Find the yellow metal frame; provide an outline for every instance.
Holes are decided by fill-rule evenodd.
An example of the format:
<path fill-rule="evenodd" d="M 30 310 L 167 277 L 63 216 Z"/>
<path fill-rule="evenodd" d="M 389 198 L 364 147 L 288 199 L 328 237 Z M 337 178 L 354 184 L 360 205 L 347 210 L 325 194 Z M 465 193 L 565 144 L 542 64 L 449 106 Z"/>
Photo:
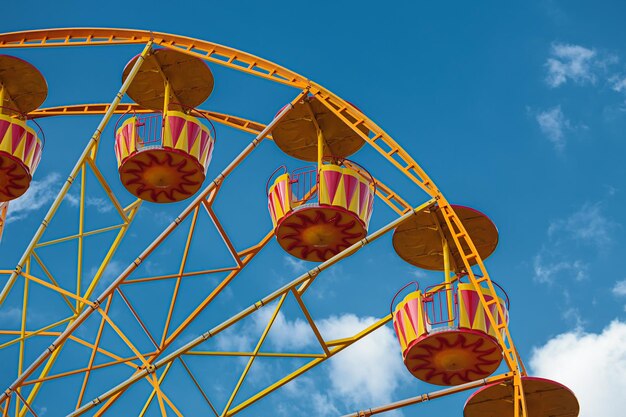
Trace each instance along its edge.
<path fill-rule="evenodd" d="M 167 414 L 166 405 L 178 415 L 182 415 L 160 387 L 175 359 L 184 364 L 183 355 L 223 355 L 248 357 L 249 361 L 220 416 L 234 415 L 303 373 L 389 322 L 391 317 L 387 316 L 348 339 L 329 341 L 323 339 L 302 298 L 304 293 L 322 271 L 361 248 L 418 211 L 437 204 L 453 237 L 451 242 L 460 252 L 464 270 L 474 288 L 485 287 L 496 301 L 496 292 L 485 266 L 467 232 L 447 200 L 419 165 L 386 133 L 359 110 L 321 86 L 285 68 L 250 54 L 206 41 L 162 33 L 134 30 L 86 28 L 70 28 L 0 34 L 0 48 L 34 48 L 109 45 L 145 45 L 141 58 L 145 57 L 154 45 L 176 50 L 218 65 L 296 88 L 300 93 L 268 126 L 236 117 L 213 112 L 202 112 L 208 119 L 254 134 L 255 138 L 136 259 L 101 295 L 92 300 L 95 288 L 138 211 L 140 200 L 123 208 L 99 170 L 96 161 L 100 135 L 112 115 L 133 109 L 143 113 L 136 105 L 120 104 L 121 99 L 141 64 L 140 58 L 111 104 L 89 104 L 37 110 L 30 117 L 43 117 L 78 114 L 103 114 L 103 118 L 13 272 L 0 271 L 10 275 L 7 284 L 0 294 L 0 307 L 20 276 L 24 284 L 21 329 L 12 334 L 18 337 L 0 347 L 19 343 L 18 376 L 14 383 L 0 395 L 0 411 L 6 416 L 14 403 L 16 417 L 32 412 L 31 405 L 43 383 L 70 375 L 84 374 L 76 409 L 71 415 L 77 416 L 101 403 L 96 415 L 102 415 L 128 387 L 140 380 L 146 381 L 154 388 L 140 415 L 144 413 L 156 396 L 162 416 Z M 425 192 L 431 200 L 415 209 L 387 186 L 377 181 L 377 195 L 400 216 L 391 223 L 192 341 L 165 357 L 161 355 L 203 310 L 250 262 L 272 238 L 271 231 L 255 245 L 243 250 L 236 250 L 212 209 L 212 204 L 224 180 L 252 151 L 264 137 L 270 137 L 272 126 L 296 103 L 309 94 L 315 95 L 318 100 L 362 137 L 364 141 Z M 284 300 L 290 294 L 294 296 L 320 344 L 323 354 L 273 354 L 259 351 Z M 166 324 L 159 338 L 152 337 L 122 290 L 122 286 L 169 279 L 176 280 Z M 253 352 L 204 352 L 191 350 L 203 342 L 275 300 L 279 300 L 272 317 Z M 190 240 L 196 228 L 196 220 L 202 210 L 210 217 L 234 259 L 236 265 L 204 271 L 186 271 L 186 260 Z M 311 358 L 310 362 L 239 404 L 232 405 L 254 359 L 261 356 Z M 134 270 L 191 214 L 191 220 L 178 274 L 129 279 Z M 228 271 L 228 275 L 188 316 L 179 326 L 170 331 L 171 318 L 181 280 L 191 276 Z M 42 285 L 58 293 L 71 310 L 68 318 L 35 331 L 26 329 L 29 285 Z M 76 292 L 61 288 L 37 252 L 37 248 L 77 239 L 79 249 L 76 258 L 78 268 Z M 121 222 L 99 230 L 86 231 L 84 227 L 86 170 L 94 174 L 121 218 Z M 497 323 L 483 294 L 479 291 L 480 301 L 503 349 L 506 364 L 515 386 L 514 416 L 527 416 L 521 381 L 525 371 L 506 323 Z M 55 240 L 40 241 L 70 187 L 79 177 L 81 186 L 78 233 Z M 121 297 L 154 344 L 155 351 L 141 353 L 118 327 L 107 311 L 116 293 Z M 115 242 L 106 250 L 104 259 L 87 289 L 81 289 L 83 242 L 85 236 L 118 230 Z M 96 368 L 124 364 L 138 368 L 133 376 L 90 402 L 83 401 L 90 374 Z M 78 343 L 92 350 L 89 366 L 61 374 L 51 375 L 50 370 L 66 341 Z M 98 347 L 105 326 L 114 330 L 135 355 L 130 358 L 121 358 Z M 56 336 L 54 343 L 24 370 L 24 344 L 27 339 L 38 335 Z M 101 315 L 99 331 L 94 343 L 85 342 L 73 333 L 94 311 Z M 32 261 L 41 266 L 46 279 L 31 276 L 30 269 Z M 94 366 L 95 353 L 107 354 L 113 362 Z M 188 374 L 213 410 L 213 406 L 188 367 L 184 365 Z M 442 286 L 449 286 L 455 278 L 447 272 Z M 33 386 L 27 398 L 22 397 L 21 390 L 25 386 Z M 447 395 L 459 390 L 452 389 L 440 395 Z M 163 367 L 160 377 L 155 373 Z M 40 369 L 39 376 L 31 378 Z M 497 304 L 499 314 L 504 314 Z"/>

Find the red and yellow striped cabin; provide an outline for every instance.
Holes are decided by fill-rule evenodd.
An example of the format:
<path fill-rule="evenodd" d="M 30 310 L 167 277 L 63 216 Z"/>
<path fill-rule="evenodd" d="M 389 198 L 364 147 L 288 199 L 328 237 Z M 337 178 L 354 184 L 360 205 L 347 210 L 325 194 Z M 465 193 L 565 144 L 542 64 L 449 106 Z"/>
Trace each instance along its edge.
<path fill-rule="evenodd" d="M 27 191 L 35 171 L 41 159 L 43 143 L 34 130 L 26 124 L 26 121 L 6 115 L 0 113 L 0 202 L 9 201 L 19 197 Z"/>
<path fill-rule="evenodd" d="M 197 118 L 182 112 L 168 110 L 163 124 L 160 114 L 143 117 L 134 116 L 124 121 L 116 131 L 115 142 L 115 149 L 121 181 L 129 192 L 144 200 L 159 203 L 164 203 L 184 200 L 197 192 L 205 179 L 206 170 L 210 162 L 214 145 L 214 139 L 209 130 Z"/>
<path fill-rule="evenodd" d="M 396 307 L 393 313 L 393 323 L 402 350 L 404 363 L 412 374 L 419 379 L 431 384 L 448 386 L 461 384 L 488 377 L 497 369 L 502 360 L 502 350 L 495 337 L 495 331 L 489 323 L 476 291 L 472 285 L 462 283 L 457 286 L 455 297 L 447 297 L 445 288 L 429 292 L 414 291 L 410 293 Z M 497 321 L 508 320 L 508 316 L 502 319 L 498 314 L 494 303 L 490 308 Z M 507 311 L 505 301 L 498 299 L 504 311 Z M 481 289 L 487 300 L 491 299 L 486 289 Z M 452 300 L 453 306 L 449 309 L 448 300 Z M 448 311 L 453 314 L 450 318 Z"/>
<path fill-rule="evenodd" d="M 307 172 L 300 171 L 296 174 L 283 173 L 276 178 L 268 191 L 268 206 L 279 244 L 289 253 L 301 259 L 312 261 L 325 261 L 366 236 L 369 223 L 372 214 L 375 191 L 375 186 L 372 178 L 350 167 L 333 164 L 323 164 L 316 176 L 314 168 Z M 310 186 L 302 188 L 307 174 L 315 179 L 307 181 Z M 293 188 L 298 187 L 297 193 Z"/>

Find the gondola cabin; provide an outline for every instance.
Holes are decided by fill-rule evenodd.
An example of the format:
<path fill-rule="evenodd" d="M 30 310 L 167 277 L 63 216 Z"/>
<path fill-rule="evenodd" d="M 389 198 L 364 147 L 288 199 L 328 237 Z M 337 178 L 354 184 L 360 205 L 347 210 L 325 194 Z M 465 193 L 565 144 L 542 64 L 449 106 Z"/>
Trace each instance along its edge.
<path fill-rule="evenodd" d="M 43 102 L 47 95 L 47 85 L 45 79 L 37 69 L 29 63 L 12 56 L 0 55 L 0 202 L 6 202 L 18 198 L 27 191 L 41 159 L 44 143 L 43 135 L 27 124 L 28 113 L 38 108 Z"/>
<path fill-rule="evenodd" d="M 145 110 L 153 110 L 153 114 L 138 114 L 119 121 L 115 131 L 115 150 L 121 182 L 129 192 L 143 200 L 158 203 L 167 203 L 180 201 L 190 197 L 200 189 L 204 180 L 214 147 L 215 134 L 200 120 L 203 116 L 194 108 L 206 100 L 212 92 L 214 82 L 212 73 L 204 61 L 174 50 L 156 49 L 146 58 L 129 87 L 127 92 L 130 97 Z M 124 69 L 123 80 L 127 78 L 138 57 L 134 57 Z"/>
<path fill-rule="evenodd" d="M 458 385 L 488 377 L 497 369 L 503 359 L 502 350 L 496 339 L 496 330 L 487 318 L 486 311 L 480 301 L 479 293 L 470 283 L 459 283 L 458 285 L 440 286 L 420 291 L 416 286 L 416 290 L 409 293 L 393 310 L 393 323 L 402 351 L 403 360 L 407 368 L 416 378 L 431 384 L 449 386 Z M 497 323 L 508 322 L 508 299 L 503 291 L 504 296 L 496 300 L 504 312 L 504 316 L 499 314 L 496 303 L 492 303 L 489 309 Z M 479 290 L 487 302 L 493 299 L 485 287 Z"/>
<path fill-rule="evenodd" d="M 214 139 L 210 130 L 195 117 L 182 112 L 170 110 L 164 117 L 160 114 L 132 116 L 127 119 L 116 129 L 115 142 L 115 152 L 121 181 L 130 193 L 144 200 L 159 203 L 164 203 L 180 201 L 190 197 L 198 191 L 204 181 L 206 170 L 210 163 L 214 145 Z"/>
<path fill-rule="evenodd" d="M 274 174 L 268 183 L 267 193 L 269 210 L 278 242 L 285 251 L 298 258 L 310 261 L 325 261 L 366 236 L 369 223 L 372 212 L 375 193 L 375 184 L 371 176 L 363 169 L 345 161 L 341 163 L 323 163 L 318 172 L 315 166 L 288 173 L 284 168 Z"/>

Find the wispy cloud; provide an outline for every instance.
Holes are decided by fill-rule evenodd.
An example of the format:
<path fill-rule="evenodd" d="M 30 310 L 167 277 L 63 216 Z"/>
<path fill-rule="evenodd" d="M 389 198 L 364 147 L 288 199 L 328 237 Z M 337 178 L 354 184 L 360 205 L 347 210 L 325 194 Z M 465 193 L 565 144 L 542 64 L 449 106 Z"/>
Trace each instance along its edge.
<path fill-rule="evenodd" d="M 609 78 L 609 81 L 612 89 L 617 92 L 624 93 L 626 93 L 626 75 L 614 75 Z"/>
<path fill-rule="evenodd" d="M 578 210 L 565 219 L 555 221 L 551 223 L 548 229 L 548 236 L 555 237 L 560 234 L 579 243 L 588 244 L 600 249 L 609 245 L 612 241 L 611 231 L 615 229 L 618 225 L 607 217 L 604 213 L 603 203 L 598 202 L 594 203 L 586 203 Z"/>
<path fill-rule="evenodd" d="M 626 407 L 626 398 L 623 394 L 626 390 L 626 323 L 615 320 L 600 333 L 586 333 L 579 329 L 556 336 L 543 345 L 534 349 L 529 363 L 533 375 L 549 378 L 564 384 L 573 390 L 580 403 L 581 417 L 599 416 L 608 417 L 622 417 Z"/>
<path fill-rule="evenodd" d="M 547 260 L 545 255 L 540 253 L 541 254 L 536 255 L 533 262 L 534 279 L 538 282 L 548 284 L 553 284 L 559 274 L 566 272 L 573 276 L 575 280 L 580 281 L 584 280 L 587 276 L 588 270 L 588 266 L 580 260 L 568 261 L 553 261 Z"/>
<path fill-rule="evenodd" d="M 56 196 L 61 185 L 61 178 L 58 173 L 52 172 L 40 180 L 33 180 L 25 194 L 10 203 L 7 218 L 7 224 L 24 219 L 31 213 L 37 211 L 43 207 L 49 205 Z"/>
<path fill-rule="evenodd" d="M 548 73 L 546 77 L 546 83 L 553 88 L 558 87 L 564 84 L 569 80 L 577 84 L 595 84 L 597 78 L 595 72 L 595 67 L 599 64 L 596 62 L 597 56 L 597 51 L 578 45 L 556 43 L 551 46 L 551 55 L 546 62 Z"/>
<path fill-rule="evenodd" d="M 301 274 L 309 270 L 305 261 L 297 259 L 293 257 L 288 255 L 283 255 L 283 264 L 288 270 L 294 274 Z"/>
<path fill-rule="evenodd" d="M 585 259 L 579 259 L 573 255 L 573 248 L 590 248 L 600 253 L 613 243 L 613 231 L 621 226 L 609 218 L 605 213 L 603 201 L 593 203 L 584 203 L 581 207 L 565 218 L 552 221 L 547 230 L 547 240 L 533 259 L 532 263 L 535 281 L 548 284 L 554 284 L 559 276 L 565 274 L 577 281 L 581 281 L 587 278 L 589 270 L 589 266 Z"/>
<path fill-rule="evenodd" d="M 626 279 L 616 282 L 612 290 L 612 293 L 617 296 L 626 296 Z"/>
<path fill-rule="evenodd" d="M 97 212 L 102 214 L 107 213 L 112 211 L 114 207 L 110 200 L 98 197 L 87 197 L 85 201 L 86 205 L 94 208 Z"/>
<path fill-rule="evenodd" d="M 16 307 L 8 306 L 10 307 L 0 308 L 0 323 L 6 326 L 14 325 L 20 322 L 21 316 L 21 309 Z"/>
<path fill-rule="evenodd" d="M 565 131 L 573 129 L 571 123 L 565 116 L 560 105 L 559 105 L 545 111 L 539 112 L 536 116 L 536 120 L 539 125 L 541 131 L 553 145 L 557 152 L 562 152 L 565 148 L 566 144 Z"/>

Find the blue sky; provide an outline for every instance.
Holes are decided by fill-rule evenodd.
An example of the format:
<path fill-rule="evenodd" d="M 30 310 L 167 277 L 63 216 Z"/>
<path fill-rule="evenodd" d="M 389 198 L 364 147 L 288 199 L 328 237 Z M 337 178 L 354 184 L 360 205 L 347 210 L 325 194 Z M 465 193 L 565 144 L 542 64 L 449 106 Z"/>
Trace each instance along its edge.
<path fill-rule="evenodd" d="M 626 275 L 618 264 L 626 248 L 624 229 L 626 129 L 626 52 L 623 2 L 545 1 L 513 5 L 490 1 L 478 7 L 458 2 L 438 4 L 321 1 L 311 5 L 278 1 L 273 3 L 205 2 L 178 10 L 170 4 L 108 3 L 99 5 L 65 1 L 62 7 L 38 1 L 0 26 L 2 32 L 52 27 L 94 26 L 150 29 L 209 40 L 262 56 L 312 79 L 355 104 L 411 153 L 453 203 L 471 206 L 489 215 L 499 228 L 500 244 L 486 264 L 493 278 L 506 288 L 511 298 L 511 330 L 527 366 L 536 374 L 556 378 L 576 391 L 586 415 L 615 416 L 626 404 L 622 393 L 626 387 Z M 321 415 L 338 415 L 432 390 L 406 373 L 391 328 L 386 328 L 246 411 L 244 415 L 301 414 L 310 409 Z M 416 276 L 425 286 L 439 281 L 439 275 L 415 270 L 394 255 L 389 235 L 321 276 L 306 299 L 329 336 L 355 330 L 384 315 L 397 288 Z M 1 268 L 12 269 L 98 121 L 96 117 L 41 120 L 48 142 L 30 197 L 15 203 L 0 249 Z M 33 62 L 47 78 L 50 91 L 45 106 L 110 101 L 119 87 L 123 65 L 140 50 L 138 46 L 5 51 Z M 264 202 L 265 180 L 277 166 L 286 162 L 291 169 L 304 164 L 287 157 L 268 141 L 227 180 L 215 209 L 238 249 L 252 245 L 272 227 Z M 274 241 L 180 339 L 189 340 L 299 274 L 307 267 L 287 257 Z M 201 108 L 230 113 L 267 123 L 296 91 L 211 66 L 217 80 L 214 94 Z M 165 207 L 146 204 L 106 274 L 109 280 L 119 273 L 183 207 L 184 203 Z M 221 402 L 242 363 L 192 357 L 188 361 L 200 375 L 208 394 Z M 291 299 L 269 345 L 277 349 L 313 349 Z M 391 171 L 390 165 L 366 148 L 353 157 L 415 205 L 425 200 L 424 194 Z M 220 127 L 208 178 L 212 179 L 250 141 L 250 136 Z M 205 217 L 206 232 L 193 248 L 190 263 L 196 268 L 219 263 L 227 255 Z M 141 274 L 174 272 L 184 232 L 179 231 L 145 263 Z M 115 192 L 127 203 L 133 201 L 116 179 L 111 126 L 106 130 L 99 162 Z M 57 394 L 76 391 L 76 379 L 42 393 L 36 405 L 40 415 L 60 416 L 66 404 Z M 64 306 L 46 291 L 32 295 L 38 301 L 29 320 L 35 326 L 49 324 Z M 213 342 L 220 348 L 245 347 L 257 330 L 261 315 Z M 404 410 L 405 416 L 420 411 L 461 415 L 466 393 Z M 166 300 L 157 287 L 129 293 L 157 323 Z M 89 196 L 88 226 L 108 225 L 116 218 L 100 192 Z M 56 237 L 77 229 L 71 191 L 47 237 Z M 178 368 L 164 388 L 174 398 L 187 398 L 189 410 L 205 410 L 185 384 Z M 291 366 L 264 360 L 253 374 L 250 391 Z M 207 276 L 187 286 L 181 315 L 216 283 Z M 2 328 L 14 328 L 22 293 L 17 287 L 0 311 Z M 0 382 L 6 386 L 15 376 L 15 349 L 0 350 Z M 46 253 L 58 275 L 73 274 L 76 267 L 63 260 L 69 245 Z M 146 397 L 147 385 L 130 390 L 119 406 L 134 410 Z M 371 231 L 393 219 L 393 213 L 377 200 Z M 94 252 L 86 271 L 98 262 L 97 249 L 111 238 L 107 235 L 89 243 Z M 59 362 L 59 371 L 72 365 L 72 353 L 82 364 L 84 353 L 77 348 Z M 34 342 L 27 348 L 27 358 L 35 358 L 46 344 Z M 88 399 L 107 388 L 106 382 L 87 392 Z M 93 323 L 87 322 L 83 335 L 92 335 Z M 109 375 L 118 380 L 127 371 Z M 154 403 L 149 415 L 159 415 Z M 366 359 L 379 365 L 364 367 Z"/>

